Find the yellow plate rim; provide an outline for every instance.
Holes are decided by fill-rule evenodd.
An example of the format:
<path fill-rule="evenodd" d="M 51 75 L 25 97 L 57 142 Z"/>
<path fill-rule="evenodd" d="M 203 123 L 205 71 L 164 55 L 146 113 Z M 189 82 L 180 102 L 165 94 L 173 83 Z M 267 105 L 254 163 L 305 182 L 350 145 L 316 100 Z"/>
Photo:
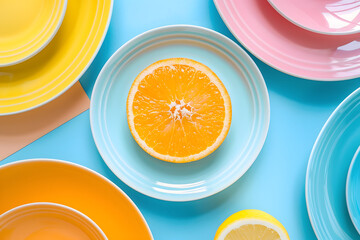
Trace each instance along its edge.
<path fill-rule="evenodd" d="M 48 98 L 47 100 L 40 103 L 34 105 L 30 107 L 19 110 L 15 110 L 15 111 L 11 110 L 7 112 L 0 113 L 0 116 L 6 116 L 13 115 L 26 112 L 35 109 L 44 105 L 50 102 L 55 99 L 61 95 L 73 86 L 83 75 L 88 69 L 92 63 L 94 59 L 98 53 L 103 43 L 108 31 L 112 16 L 113 10 L 114 0 L 109 0 L 110 2 L 110 6 L 109 13 L 105 27 L 100 40 L 96 48 L 91 57 L 86 65 L 74 80 L 66 87 L 58 93 L 53 96 Z"/>
<path fill-rule="evenodd" d="M 62 1 L 61 7 L 62 9 L 60 17 L 56 25 L 56 27 L 53 31 L 49 36 L 47 36 L 48 39 L 39 47 L 34 49 L 30 54 L 26 55 L 25 55 L 17 60 L 13 61 L 10 61 L 6 63 L 0 63 L 0 67 L 6 67 L 14 65 L 25 61 L 29 59 L 34 56 L 42 50 L 50 43 L 57 33 L 60 27 L 61 26 L 66 13 L 67 5 L 68 0 L 59 0 Z"/>

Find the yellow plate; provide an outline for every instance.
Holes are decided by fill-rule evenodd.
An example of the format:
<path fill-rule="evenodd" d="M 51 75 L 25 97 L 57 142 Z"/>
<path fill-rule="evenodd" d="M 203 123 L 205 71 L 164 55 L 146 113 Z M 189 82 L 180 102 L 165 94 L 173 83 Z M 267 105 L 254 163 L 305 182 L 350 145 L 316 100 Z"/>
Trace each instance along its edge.
<path fill-rule="evenodd" d="M 46 103 L 58 96 L 74 84 L 89 66 L 98 51 L 107 31 L 111 16 L 113 3 L 112 0 L 68 0 L 66 12 L 63 22 L 58 32 L 51 42 L 40 52 L 26 61 L 12 66 L 0 68 L 0 115 L 7 115 L 22 112 L 37 107 Z"/>
<path fill-rule="evenodd" d="M 110 240 L 125 239 L 143 239 L 141 240 L 153 239 L 146 222 L 140 212 L 130 198 L 111 182 L 96 172 L 75 164 L 67 162 L 55 160 L 26 160 L 0 166 L 0 215 L 15 207 L 25 204 L 37 202 L 51 202 L 61 204 L 77 210 L 86 215 L 95 222 Z"/>
<path fill-rule="evenodd" d="M 45 47 L 55 35 L 59 28 L 63 20 L 66 10 L 67 0 L 10 0 L 0 0 L 0 67 L 12 65 L 23 61 L 33 56 Z"/>

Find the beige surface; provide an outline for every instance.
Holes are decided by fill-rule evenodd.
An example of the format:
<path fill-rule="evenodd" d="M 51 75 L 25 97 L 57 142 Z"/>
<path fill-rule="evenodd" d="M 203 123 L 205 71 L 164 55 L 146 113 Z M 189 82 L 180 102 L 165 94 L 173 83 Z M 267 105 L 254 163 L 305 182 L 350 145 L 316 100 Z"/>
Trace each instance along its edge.
<path fill-rule="evenodd" d="M 49 132 L 66 122 L 83 112 L 89 108 L 90 101 L 84 90 L 79 82 L 58 98 L 43 106 L 27 112 L 8 116 L 0 116 L 0 160 L 2 160 Z"/>

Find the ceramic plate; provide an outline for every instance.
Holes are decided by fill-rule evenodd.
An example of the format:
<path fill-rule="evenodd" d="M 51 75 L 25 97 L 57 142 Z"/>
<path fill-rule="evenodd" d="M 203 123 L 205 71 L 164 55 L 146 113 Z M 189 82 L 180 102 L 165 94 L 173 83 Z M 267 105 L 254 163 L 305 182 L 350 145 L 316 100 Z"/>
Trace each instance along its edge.
<path fill-rule="evenodd" d="M 307 30 L 323 34 L 337 35 L 341 35 L 357 33 L 360 31 L 360 4 L 358 0 L 354 0 L 346 1 L 342 0 L 324 1 L 302 0 L 268 0 L 269 3 L 282 15 L 290 21 L 299 26 Z"/>
<path fill-rule="evenodd" d="M 5 197 L 0 197 L 0 214 L 20 205 L 37 202 L 52 202 L 68 206 L 81 212 L 93 220 L 103 231 L 109 239 L 130 239 L 136 236 L 140 239 L 153 239 L 146 222 L 138 209 L 128 196 L 114 184 L 99 174 L 87 168 L 72 163 L 56 160 L 39 160 L 28 160 L 7 164 L 0 167 L 0 196 L 7 196 Z"/>
<path fill-rule="evenodd" d="M 260 59 L 271 66 L 279 70 L 297 77 L 306 78 L 312 80 L 321 80 L 334 81 L 355 78 L 360 76 L 360 34 L 340 36 L 323 35 L 308 31 L 293 24 L 281 16 L 267 1 L 261 0 L 214 0 L 216 6 L 222 18 L 234 35 L 246 48 Z"/>
<path fill-rule="evenodd" d="M 351 219 L 355 227 L 359 233 L 360 235 L 360 146 L 355 154 L 350 166 L 347 178 L 346 187 L 346 198 L 348 210 L 350 214 Z"/>
<path fill-rule="evenodd" d="M 37 53 L 47 45 L 55 35 L 63 20 L 66 10 L 67 0 L 15 0 L 11 1 L 0 1 L 0 67 L 12 65 L 24 61 Z"/>
<path fill-rule="evenodd" d="M 0 238 L 10 240 L 29 239 L 45 239 L 50 237 L 59 236 L 66 237 L 66 239 L 80 239 L 107 240 L 107 238 L 100 228 L 92 220 L 82 213 L 69 207 L 59 204 L 53 203 L 39 202 L 26 204 L 16 207 L 0 215 Z"/>
<path fill-rule="evenodd" d="M 12 66 L 0 68 L 0 115 L 7 115 L 25 111 L 44 104 L 58 96 L 72 86 L 79 78 L 89 66 L 98 51 L 106 33 L 110 19 L 112 10 L 112 0 L 68 0 L 66 12 L 63 22 L 57 34 L 47 46 L 40 52 L 26 61 Z"/>
<path fill-rule="evenodd" d="M 255 160 L 263 145 L 267 134 L 270 115 L 268 93 L 263 79 L 257 67 L 248 55 L 235 43 L 221 34 L 205 28 L 193 26 L 179 25 L 164 27 L 152 30 L 138 36 L 127 43 L 112 56 L 103 68 L 96 81 L 91 101 L 90 116 L 93 135 L 98 148 L 103 158 L 111 170 L 124 182 L 139 192 L 155 198 L 172 201 L 186 201 L 204 198 L 222 190 L 230 185 L 243 175 Z M 153 158 L 140 148 L 133 138 L 129 130 L 126 115 L 126 100 L 130 87 L 138 74 L 145 68 L 154 62 L 162 59 L 181 57 L 193 59 L 210 67 L 222 81 L 227 89 L 232 103 L 232 122 L 230 130 L 223 144 L 213 153 L 207 157 L 195 162 L 183 164 L 169 163 Z"/>
<path fill-rule="evenodd" d="M 325 124 L 318 137 L 313 148 L 308 165 L 306 180 L 306 200 L 309 216 L 314 230 L 319 240 L 336 240 L 340 239 L 345 240 L 355 240 L 360 238 L 350 219 L 346 206 L 345 189 L 348 170 L 352 159 L 356 150 L 360 144 L 360 87 L 343 101 L 332 114 Z"/>

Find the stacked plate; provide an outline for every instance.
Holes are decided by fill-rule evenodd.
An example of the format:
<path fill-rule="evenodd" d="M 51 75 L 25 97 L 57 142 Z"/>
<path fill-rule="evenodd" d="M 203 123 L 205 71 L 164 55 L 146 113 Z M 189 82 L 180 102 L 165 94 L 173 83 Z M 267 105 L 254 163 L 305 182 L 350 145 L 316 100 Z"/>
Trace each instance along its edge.
<path fill-rule="evenodd" d="M 215 4 L 221 16 L 228 27 L 241 44 L 261 60 L 278 70 L 297 77 L 313 80 L 332 81 L 355 78 L 360 76 L 359 60 L 360 56 L 360 34 L 352 34 L 359 29 L 359 1 L 299 1 L 295 0 L 289 1 L 271 0 L 272 5 L 264 0 L 215 0 Z M 327 22 L 327 20 L 335 19 L 343 24 Z M 326 30 L 315 30 L 319 25 Z M 314 31 L 309 31 L 308 23 Z M 304 22 L 298 20 L 299 15 Z M 314 8 L 311 12 L 308 8 Z M 327 34 L 319 34 L 320 31 Z M 271 6 L 276 5 L 276 9 Z M 296 26 L 293 22 L 298 22 Z M 286 14 L 287 18 L 282 17 Z M 319 12 L 322 10 L 327 12 Z"/>
<path fill-rule="evenodd" d="M 102 43 L 108 28 L 112 12 L 113 0 L 16 0 L 16 1 L 0 1 L 0 116 L 24 112 L 45 104 L 63 93 L 79 79 L 92 62 Z M 47 159 L 32 159 L 0 166 L 0 239 L 16 240 L 21 239 L 67 239 L 90 240 L 129 239 L 136 235 L 142 239 L 153 239 L 147 223 L 138 209 L 126 194 L 111 182 L 94 171 L 72 163 Z"/>
<path fill-rule="evenodd" d="M 38 202 L 21 205 L 6 212 L 0 216 L 0 235 L 2 239 L 14 240 L 17 239 L 40 239 L 64 237 L 81 240 L 84 239 L 108 240 L 106 236 L 99 226 L 88 217 L 82 213 L 72 208 L 60 204 L 52 203 L 44 203 Z"/>
<path fill-rule="evenodd" d="M 0 197 L 0 239 L 14 240 L 25 239 L 67 239 L 90 240 L 121 239 L 131 239 L 135 234 L 140 239 L 153 239 L 145 219 L 132 201 L 123 191 L 110 181 L 101 175 L 87 168 L 68 162 L 49 159 L 30 159 L 7 164 L 0 167 L 0 183 L 1 195 L 6 197 Z"/>
<path fill-rule="evenodd" d="M 260 0 L 215 0 L 215 4 L 221 16 L 234 35 L 247 49 L 264 62 L 283 72 L 299 77 L 313 80 L 332 81 L 355 78 L 360 76 L 360 40 L 360 1 L 354 1 L 268 0 L 268 2 Z M 360 148 L 360 87 L 343 101 L 330 117 L 323 128 L 314 146 L 309 162 L 306 181 L 306 198 L 309 216 L 314 230 L 319 239 L 360 239 L 359 231 L 360 207 Z"/>
<path fill-rule="evenodd" d="M 356 231 L 356 227 L 359 231 L 360 197 L 359 187 L 360 177 L 360 157 L 359 153 L 360 139 L 360 87 L 343 101 L 333 113 L 325 124 L 318 137 L 313 148 L 308 165 L 306 181 L 306 198 L 309 216 L 318 239 L 360 239 L 360 234 Z"/>
<path fill-rule="evenodd" d="M 8 115 L 26 111 L 47 103 L 64 92 L 75 83 L 89 66 L 98 51 L 107 31 L 112 11 L 112 0 L 37 0 L 33 1 L 21 0 L 14 1 L 2 1 L 0 7 L 0 115 Z"/>
<path fill-rule="evenodd" d="M 155 198 L 171 201 L 190 201 L 210 196 L 228 187 L 243 175 L 255 160 L 265 142 L 270 120 L 270 107 L 267 88 L 260 72 L 250 57 L 235 43 L 221 34 L 205 28 L 185 25 L 177 25 L 158 28 L 139 35 L 121 47 L 108 61 L 99 75 L 92 94 L 90 118 L 93 135 L 98 149 L 109 168 L 124 182 L 139 192 Z M 0 116 L 23 112 L 45 104 L 61 94 L 74 84 L 89 66 L 100 47 L 108 27 L 112 9 L 112 0 L 19 0 L 15 1 L 2 1 L 0 11 Z M 57 160 L 39 159 L 16 162 L 0 167 L 0 189 L 5 198 L 0 198 L 0 227 L 8 231 L 0 231 L 0 238 L 17 239 L 39 234 L 39 238 L 68 234 L 75 239 L 129 239 L 135 234 L 142 239 L 152 239 L 151 233 L 143 217 L 135 205 L 119 188 L 102 176 L 81 166 Z M 211 68 L 227 88 L 233 104 L 232 115 L 233 122 L 226 139 L 218 150 L 199 161 L 183 164 L 170 163 L 157 160 L 142 150 L 132 137 L 126 119 L 126 98 L 133 81 L 142 69 L 157 61 L 169 58 L 189 58 L 202 63 Z M 360 41 L 359 6 L 356 2 L 327 2 L 272 0 L 268 3 L 261 0 L 215 0 L 215 4 L 227 25 L 242 44 L 255 55 L 268 64 L 286 73 L 307 79 L 333 81 L 360 77 Z M 360 196 L 358 192 L 360 180 L 360 88 L 343 101 L 327 121 L 314 146 L 309 162 L 306 183 L 306 197 L 309 215 L 314 229 L 319 239 L 360 239 L 356 229 L 360 230 Z"/>

